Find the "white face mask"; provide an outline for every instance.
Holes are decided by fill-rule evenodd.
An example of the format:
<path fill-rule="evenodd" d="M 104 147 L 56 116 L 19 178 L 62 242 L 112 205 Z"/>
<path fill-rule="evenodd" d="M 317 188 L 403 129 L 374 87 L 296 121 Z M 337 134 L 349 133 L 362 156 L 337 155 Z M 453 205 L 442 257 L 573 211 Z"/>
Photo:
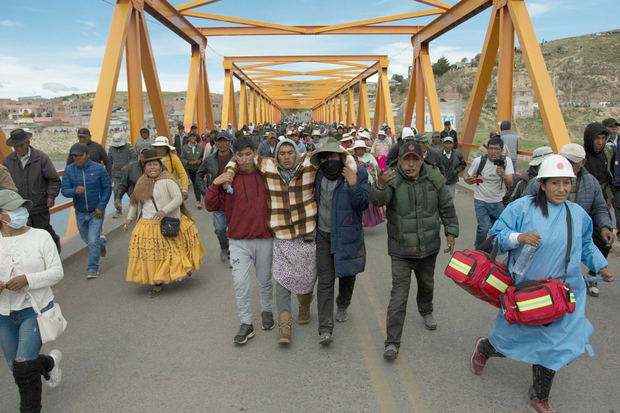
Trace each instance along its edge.
<path fill-rule="evenodd" d="M 1 221 L 5 223 L 11 227 L 11 228 L 18 229 L 26 225 L 29 217 L 29 211 L 24 207 L 20 207 L 12 211 L 6 211 L 10 218 L 10 222 L 8 222 L 3 220 Z"/>

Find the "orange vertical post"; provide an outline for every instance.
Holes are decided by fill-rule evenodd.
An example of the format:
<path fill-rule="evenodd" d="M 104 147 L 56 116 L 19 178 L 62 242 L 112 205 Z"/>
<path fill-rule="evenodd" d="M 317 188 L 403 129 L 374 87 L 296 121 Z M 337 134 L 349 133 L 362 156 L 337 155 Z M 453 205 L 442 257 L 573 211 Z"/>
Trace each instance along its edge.
<path fill-rule="evenodd" d="M 101 143 L 107 134 L 121 64 L 127 30 L 133 8 L 129 0 L 117 0 L 114 10 L 112 21 L 101 68 L 101 72 L 90 118 L 89 125 L 93 140 Z"/>
<path fill-rule="evenodd" d="M 133 144 L 140 135 L 140 130 L 144 125 L 144 114 L 142 82 L 141 61 L 140 32 L 139 12 L 134 9 L 127 28 L 126 43 L 125 49 L 126 53 L 126 62 L 128 95 L 129 119 L 129 124 L 131 143 Z M 105 145 L 107 134 L 106 132 L 102 137 L 101 144 Z"/>
<path fill-rule="evenodd" d="M 378 74 L 377 86 L 376 90 L 375 103 L 375 109 L 373 118 L 373 122 L 372 131 L 375 135 L 378 131 L 380 126 L 384 119 L 384 110 L 383 106 L 384 100 L 382 94 L 383 94 L 382 79 L 382 75 Z"/>
<path fill-rule="evenodd" d="M 497 121 L 500 122 L 504 120 L 512 121 L 513 95 L 514 52 L 514 29 L 510 15 L 507 7 L 502 7 L 499 11 L 499 53 L 497 85 Z"/>
<path fill-rule="evenodd" d="M 169 132 L 169 126 L 160 84 L 153 54 L 148 30 L 144 13 L 140 13 L 140 37 L 141 59 L 141 66 L 154 121 L 159 136 L 166 136 Z"/>
<path fill-rule="evenodd" d="M 416 60 L 416 85 L 417 83 L 416 92 L 415 102 L 416 118 L 416 128 L 418 132 L 423 132 L 425 129 L 425 104 L 424 85 L 421 60 L 418 55 L 418 57 Z"/>
<path fill-rule="evenodd" d="M 343 92 L 339 94 L 339 117 L 338 121 L 341 122 L 346 122 L 345 102 L 344 97 L 344 92 Z"/>
<path fill-rule="evenodd" d="M 440 131 L 442 128 L 442 122 L 437 92 L 433 73 L 432 69 L 432 65 L 429 54 L 428 43 L 421 44 L 419 60 L 420 60 L 424 83 L 432 126 L 434 130 Z"/>
<path fill-rule="evenodd" d="M 394 129 L 394 121 L 392 109 L 392 104 L 390 91 L 389 84 L 388 73 L 387 69 L 388 65 L 387 61 L 382 63 L 382 67 L 379 76 L 381 77 L 382 97 L 383 121 L 388 124 L 392 131 Z"/>
<path fill-rule="evenodd" d="M 353 87 L 349 87 L 348 89 L 347 116 L 347 125 L 350 125 L 354 123 L 356 118 L 354 100 L 354 92 Z"/>
<path fill-rule="evenodd" d="M 488 87 L 491 77 L 497 54 L 499 41 L 499 32 L 498 9 L 494 7 L 492 10 L 484 44 L 480 57 L 476 75 L 463 123 L 461 134 L 461 141 L 464 143 L 472 143 Z M 463 156 L 467 159 L 469 154 L 470 148 L 464 145 L 461 149 Z"/>
<path fill-rule="evenodd" d="M 248 113 L 247 100 L 246 83 L 244 80 L 240 80 L 240 84 L 239 107 L 239 123 L 236 127 L 240 130 L 243 126 L 248 124 Z"/>
<path fill-rule="evenodd" d="M 231 91 L 232 79 L 232 74 L 230 68 L 225 67 L 225 72 L 224 85 L 222 105 L 221 112 L 222 112 L 221 119 L 221 128 L 224 129 L 228 126 L 226 125 L 231 122 L 231 105 L 232 99 L 230 95 Z M 228 63 L 225 60 L 224 64 Z"/>
<path fill-rule="evenodd" d="M 196 106 L 198 94 L 200 63 L 200 51 L 198 47 L 192 47 L 190 65 L 190 69 L 188 81 L 188 88 L 186 94 L 184 116 L 184 126 L 186 131 L 189 131 L 194 122 L 196 111 Z"/>
<path fill-rule="evenodd" d="M 250 88 L 249 99 L 249 122 L 255 125 L 257 123 L 256 118 L 256 108 L 255 95 L 256 95 L 254 90 L 251 86 Z"/>
<path fill-rule="evenodd" d="M 366 128 L 370 128 L 370 123 L 369 104 L 366 79 L 362 79 L 359 84 L 358 110 L 358 126 Z"/>

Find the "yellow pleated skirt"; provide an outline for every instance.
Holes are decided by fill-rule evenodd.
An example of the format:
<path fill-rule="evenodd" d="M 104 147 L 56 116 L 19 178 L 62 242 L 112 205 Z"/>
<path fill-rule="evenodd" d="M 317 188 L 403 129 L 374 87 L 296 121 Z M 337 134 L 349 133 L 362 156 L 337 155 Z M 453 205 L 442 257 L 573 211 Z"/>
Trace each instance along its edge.
<path fill-rule="evenodd" d="M 156 220 L 139 219 L 132 233 L 129 245 L 129 261 L 126 281 L 152 285 L 171 282 L 190 275 L 200 267 L 202 257 L 206 254 L 205 250 L 193 221 L 182 214 L 180 225 L 179 235 L 175 237 L 164 237 L 160 230 L 160 221 Z"/>

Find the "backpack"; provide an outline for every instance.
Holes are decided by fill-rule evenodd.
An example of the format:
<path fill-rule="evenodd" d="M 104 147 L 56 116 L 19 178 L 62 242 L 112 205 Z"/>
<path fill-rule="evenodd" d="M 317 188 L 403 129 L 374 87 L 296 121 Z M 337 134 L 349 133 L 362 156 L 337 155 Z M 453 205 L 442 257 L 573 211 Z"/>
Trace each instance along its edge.
<path fill-rule="evenodd" d="M 502 199 L 503 206 L 507 206 L 511 202 L 523 196 L 523 194 L 528 185 L 529 181 L 521 176 L 515 179 L 515 180 Z"/>
<path fill-rule="evenodd" d="M 475 177 L 480 177 L 481 174 L 485 166 L 488 159 L 488 157 L 487 155 L 483 155 L 481 158 L 480 162 L 475 174 Z"/>

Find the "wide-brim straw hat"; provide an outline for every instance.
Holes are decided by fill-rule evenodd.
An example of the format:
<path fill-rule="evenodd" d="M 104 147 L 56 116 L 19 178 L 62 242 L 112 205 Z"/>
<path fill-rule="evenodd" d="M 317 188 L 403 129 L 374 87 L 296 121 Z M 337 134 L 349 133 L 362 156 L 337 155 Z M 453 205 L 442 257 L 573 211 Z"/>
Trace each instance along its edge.
<path fill-rule="evenodd" d="M 360 139 L 361 140 L 356 140 L 354 144 L 351 148 L 348 148 L 349 153 L 350 152 L 355 152 L 353 151 L 357 148 L 363 148 L 367 151 L 369 151 L 371 148 L 366 145 L 364 141 Z"/>
<path fill-rule="evenodd" d="M 155 140 L 151 145 L 151 146 L 156 147 L 167 147 L 171 150 L 175 150 L 175 147 L 170 145 L 169 142 L 168 138 L 164 136 L 158 136 Z"/>

